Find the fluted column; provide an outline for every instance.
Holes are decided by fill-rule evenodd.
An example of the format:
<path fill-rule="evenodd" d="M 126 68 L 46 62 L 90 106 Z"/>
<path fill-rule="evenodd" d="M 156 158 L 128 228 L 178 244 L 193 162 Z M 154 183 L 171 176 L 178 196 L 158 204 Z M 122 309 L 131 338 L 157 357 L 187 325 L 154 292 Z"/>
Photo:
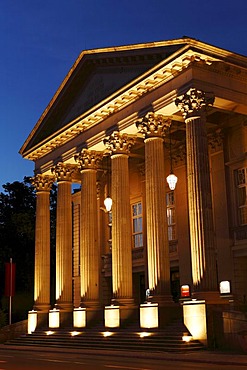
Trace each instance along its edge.
<path fill-rule="evenodd" d="M 84 149 L 79 155 L 75 157 L 76 161 L 79 163 L 81 174 L 81 222 L 80 245 L 80 267 L 81 289 L 81 303 L 87 307 L 95 307 L 99 306 L 100 300 L 99 280 L 100 262 L 100 250 L 98 241 L 97 190 L 97 168 L 101 161 L 102 157 L 101 153 Z"/>
<path fill-rule="evenodd" d="M 111 156 L 112 190 L 112 275 L 113 301 L 121 305 L 128 305 L 133 303 L 132 263 L 132 242 L 131 219 L 130 203 L 129 182 L 128 155 L 130 148 L 134 144 L 134 139 L 125 134 L 121 134 L 118 132 L 113 132 L 112 135 L 104 140 L 106 147 L 110 150 Z"/>
<path fill-rule="evenodd" d="M 34 283 L 34 309 L 47 312 L 50 308 L 50 199 L 49 199 L 51 187 L 54 179 L 48 176 L 44 176 L 39 174 L 32 179 L 32 182 L 36 189 L 36 214 L 35 237 L 35 260 Z"/>
<path fill-rule="evenodd" d="M 72 292 L 72 215 L 71 192 L 71 175 L 73 171 L 72 167 L 59 162 L 52 170 L 58 183 L 57 200 L 56 229 L 56 306 L 62 309 L 72 310 L 73 305 Z"/>
<path fill-rule="evenodd" d="M 214 233 L 213 220 L 211 191 L 207 136 L 206 131 L 206 108 L 214 103 L 214 97 L 210 94 L 205 93 L 196 89 L 192 88 L 184 95 L 176 99 L 176 104 L 182 112 L 186 125 L 187 168 L 188 195 L 191 250 L 192 270 L 193 288 L 194 292 L 208 292 L 217 290 L 217 282 Z"/>
<path fill-rule="evenodd" d="M 145 167 L 146 189 L 147 230 L 147 246 L 148 268 L 148 282 L 153 300 L 160 302 L 160 303 L 171 302 L 170 283 L 170 272 L 169 251 L 168 232 L 166 210 L 165 177 L 164 158 L 164 148 L 163 137 L 167 129 L 171 123 L 170 119 L 161 115 L 157 115 L 153 113 L 148 113 L 141 121 L 136 123 L 139 132 L 142 133 L 145 139 Z"/>

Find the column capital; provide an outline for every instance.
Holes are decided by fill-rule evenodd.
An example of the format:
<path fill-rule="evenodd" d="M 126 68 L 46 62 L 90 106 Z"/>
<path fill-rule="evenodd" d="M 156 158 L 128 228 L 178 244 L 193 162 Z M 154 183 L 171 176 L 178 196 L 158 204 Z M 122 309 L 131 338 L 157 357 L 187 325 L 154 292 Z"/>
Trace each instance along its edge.
<path fill-rule="evenodd" d="M 109 150 L 111 155 L 116 154 L 127 154 L 129 153 L 131 148 L 134 144 L 135 143 L 135 139 L 134 137 L 127 134 L 122 134 L 117 131 L 114 131 L 111 135 L 107 137 L 103 140 L 104 144 L 108 150 Z"/>
<path fill-rule="evenodd" d="M 71 182 L 72 181 L 71 177 L 74 171 L 75 171 L 75 167 L 71 165 L 66 164 L 62 162 L 59 162 L 58 164 L 51 169 L 51 171 L 54 175 L 57 181 L 67 181 Z"/>
<path fill-rule="evenodd" d="M 40 174 L 38 174 L 32 178 L 31 181 L 32 184 L 35 188 L 37 193 L 38 192 L 45 191 L 49 192 L 50 191 L 55 179 L 53 176 L 44 175 Z"/>
<path fill-rule="evenodd" d="M 101 162 L 103 157 L 103 153 L 97 151 L 85 149 L 81 149 L 83 150 L 80 153 L 80 154 L 74 156 L 75 161 L 78 162 L 79 166 L 79 170 L 82 171 L 86 169 L 90 169 L 97 170 Z"/>
<path fill-rule="evenodd" d="M 214 101 L 215 98 L 213 93 L 200 91 L 195 88 L 191 88 L 182 96 L 177 98 L 175 101 L 176 106 L 179 108 L 182 113 L 182 115 L 185 120 L 196 116 L 200 116 L 205 113 L 206 108 L 210 105 L 213 105 Z"/>
<path fill-rule="evenodd" d="M 171 118 L 160 114 L 156 114 L 153 112 L 149 112 L 143 117 L 141 121 L 136 121 L 136 126 L 138 130 L 144 137 L 144 138 L 155 137 L 161 137 L 165 136 L 166 130 L 170 127 L 171 123 Z"/>

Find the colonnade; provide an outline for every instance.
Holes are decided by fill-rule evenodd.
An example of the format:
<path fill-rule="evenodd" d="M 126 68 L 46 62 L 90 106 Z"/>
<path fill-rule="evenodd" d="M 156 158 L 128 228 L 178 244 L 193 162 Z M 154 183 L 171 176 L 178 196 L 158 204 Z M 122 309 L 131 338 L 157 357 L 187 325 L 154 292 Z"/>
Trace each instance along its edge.
<path fill-rule="evenodd" d="M 215 252 L 210 184 L 209 164 L 205 123 L 205 108 L 214 102 L 212 98 L 194 88 L 175 101 L 185 118 L 186 131 L 189 214 L 193 287 L 194 291 L 206 292 L 217 290 Z M 54 180 L 58 182 L 56 241 L 56 304 L 61 310 L 73 311 L 72 286 L 72 226 L 71 193 L 72 174 L 75 167 L 60 162 L 52 170 L 53 176 L 37 175 L 32 182 L 36 185 L 37 199 L 35 249 L 35 279 L 34 308 L 40 311 L 48 311 L 50 304 L 50 258 L 49 199 L 49 190 Z M 147 241 L 148 287 L 155 302 L 164 305 L 171 304 L 170 283 L 169 248 L 167 228 L 165 189 L 164 146 L 163 141 L 167 131 L 171 124 L 171 118 L 153 113 L 149 113 L 136 124 L 137 130 L 143 135 L 145 146 L 145 170 Z M 113 294 L 111 303 L 126 306 L 134 305 L 132 274 L 131 222 L 128 157 L 132 147 L 135 143 L 135 137 L 115 131 L 104 140 L 105 147 L 111 158 L 112 186 L 112 288 Z M 82 189 L 81 194 L 80 257 L 81 306 L 86 307 L 100 307 L 100 250 L 98 238 L 97 199 L 97 171 L 101 165 L 103 153 L 84 149 L 75 158 L 77 168 L 80 172 Z"/>

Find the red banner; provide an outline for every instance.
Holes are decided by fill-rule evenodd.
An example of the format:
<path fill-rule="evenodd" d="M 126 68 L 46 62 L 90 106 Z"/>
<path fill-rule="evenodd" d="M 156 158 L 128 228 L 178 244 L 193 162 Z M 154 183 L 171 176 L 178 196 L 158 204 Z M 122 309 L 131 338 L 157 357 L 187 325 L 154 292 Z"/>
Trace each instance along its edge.
<path fill-rule="evenodd" d="M 13 297 L 15 293 L 15 282 L 16 268 L 16 264 L 11 262 L 7 263 L 5 263 L 5 296 L 9 297 Z"/>

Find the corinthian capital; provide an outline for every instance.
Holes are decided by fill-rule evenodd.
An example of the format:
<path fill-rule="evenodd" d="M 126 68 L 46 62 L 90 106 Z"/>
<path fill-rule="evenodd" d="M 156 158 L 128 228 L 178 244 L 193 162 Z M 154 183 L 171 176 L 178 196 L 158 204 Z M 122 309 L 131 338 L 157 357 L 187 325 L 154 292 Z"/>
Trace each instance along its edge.
<path fill-rule="evenodd" d="M 149 112 L 143 117 L 141 121 L 136 121 L 136 126 L 138 130 L 145 138 L 150 137 L 160 137 L 164 136 L 168 128 L 170 127 L 171 123 L 171 118 L 169 117 L 164 116 L 160 114 L 156 114 L 152 112 Z"/>
<path fill-rule="evenodd" d="M 211 93 L 204 92 L 196 89 L 197 88 L 192 88 L 186 92 L 183 96 L 179 97 L 175 100 L 175 103 L 182 113 L 184 119 L 200 115 L 205 112 L 206 108 L 210 105 L 213 105 L 214 101 L 214 95 Z"/>
<path fill-rule="evenodd" d="M 133 144 L 134 146 L 135 141 L 134 137 L 130 136 L 126 134 L 122 134 L 115 130 L 112 134 L 103 140 L 104 144 L 109 151 L 113 154 L 127 154 L 129 153 L 132 146 Z"/>
<path fill-rule="evenodd" d="M 51 176 L 39 174 L 36 175 L 36 176 L 31 179 L 31 182 L 34 187 L 35 187 L 36 191 L 36 192 L 45 191 L 49 192 L 55 179 Z"/>
<path fill-rule="evenodd" d="M 57 181 L 71 181 L 71 178 L 72 174 L 75 170 L 75 168 L 73 166 L 64 164 L 63 162 L 59 162 L 58 164 L 51 169 L 52 172 L 55 176 Z"/>
<path fill-rule="evenodd" d="M 103 155 L 101 152 L 93 151 L 94 150 L 83 149 L 79 155 L 74 156 L 75 161 L 78 162 L 80 171 L 84 170 L 85 169 L 92 169 L 96 170 L 99 166 L 101 162 Z"/>

